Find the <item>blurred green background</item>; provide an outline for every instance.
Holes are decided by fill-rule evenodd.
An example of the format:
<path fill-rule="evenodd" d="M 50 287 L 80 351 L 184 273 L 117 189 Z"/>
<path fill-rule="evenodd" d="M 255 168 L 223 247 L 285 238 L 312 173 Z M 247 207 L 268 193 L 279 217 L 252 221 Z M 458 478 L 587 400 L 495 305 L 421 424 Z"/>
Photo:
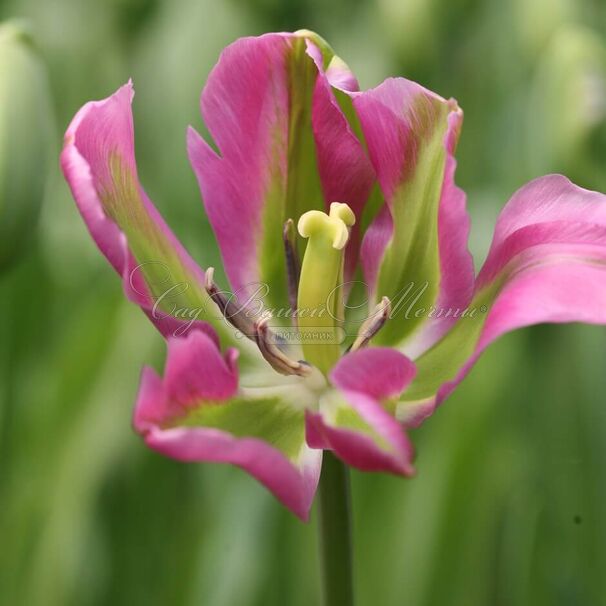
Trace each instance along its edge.
<path fill-rule="evenodd" d="M 120 285 L 87 234 L 57 167 L 62 134 L 75 111 L 87 100 L 105 97 L 132 76 L 137 90 L 134 106 L 140 174 L 150 196 L 202 265 L 217 265 L 218 257 L 185 152 L 185 128 L 190 122 L 201 128 L 198 106 L 199 92 L 222 47 L 240 36 L 280 29 L 312 28 L 328 39 L 368 88 L 389 75 L 404 75 L 459 101 L 467 114 L 459 151 L 458 182 L 468 193 L 473 225 L 471 248 L 480 262 L 490 241 L 496 213 L 518 186 L 541 173 L 563 172 L 584 187 L 606 191 L 606 4 L 601 0 L 252 0 L 18 0 L 0 2 L 0 18 L 27 17 L 49 76 L 54 116 L 49 175 L 38 228 L 13 235 L 23 246 L 18 259 L 0 273 L 0 605 L 5 606 L 181 606 L 316 605 L 318 578 L 314 521 L 303 526 L 250 477 L 230 466 L 182 465 L 147 450 L 129 426 L 141 365 L 162 366 L 164 343 L 140 312 L 123 300 Z M 508 336 L 490 349 L 458 391 L 414 436 L 419 476 L 412 480 L 353 472 L 356 585 L 360 606 L 601 606 L 606 604 L 606 335 L 602 327 L 544 325 Z M 0 141 L 6 158 L 20 150 L 21 140 Z"/>

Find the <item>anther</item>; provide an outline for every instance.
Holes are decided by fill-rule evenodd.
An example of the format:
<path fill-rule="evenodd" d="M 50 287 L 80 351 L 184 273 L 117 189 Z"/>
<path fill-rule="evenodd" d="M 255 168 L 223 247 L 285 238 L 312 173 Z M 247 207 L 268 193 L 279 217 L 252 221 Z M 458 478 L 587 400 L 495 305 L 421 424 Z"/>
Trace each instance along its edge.
<path fill-rule="evenodd" d="M 384 296 L 379 304 L 375 308 L 373 312 L 362 324 L 355 340 L 348 351 L 355 351 L 368 345 L 370 341 L 378 332 L 383 326 L 387 320 L 391 312 L 391 303 L 388 297 Z"/>
<path fill-rule="evenodd" d="M 213 280 L 214 276 L 214 268 L 210 267 L 206 270 L 205 277 L 205 288 L 212 301 L 217 305 L 225 319 L 233 326 L 245 336 L 252 340 L 254 339 L 254 323 L 243 310 L 233 301 L 233 295 L 220 290 Z"/>
<path fill-rule="evenodd" d="M 290 308 L 293 313 L 293 318 L 296 318 L 297 303 L 301 266 L 296 244 L 296 234 L 293 220 L 289 218 L 284 224 L 283 233 L 283 239 L 286 263 L 287 281 L 289 302 Z"/>
<path fill-rule="evenodd" d="M 261 353 L 267 362 L 279 373 L 285 375 L 291 375 L 306 376 L 312 372 L 311 367 L 304 361 L 297 361 L 290 358 L 280 347 L 278 336 L 269 329 L 268 324 L 271 315 L 268 311 L 260 318 L 254 321 L 249 318 L 247 313 L 234 302 L 232 297 L 221 291 L 213 280 L 215 270 L 211 267 L 206 270 L 205 281 L 205 288 L 209 296 L 218 307 L 227 321 L 245 336 L 256 342 Z"/>
<path fill-rule="evenodd" d="M 263 356 L 273 369 L 283 375 L 288 375 L 307 376 L 312 372 L 312 368 L 304 361 L 297 361 L 287 356 L 277 343 L 277 337 L 267 326 L 269 320 L 271 316 L 268 313 L 255 323 L 255 340 Z"/>

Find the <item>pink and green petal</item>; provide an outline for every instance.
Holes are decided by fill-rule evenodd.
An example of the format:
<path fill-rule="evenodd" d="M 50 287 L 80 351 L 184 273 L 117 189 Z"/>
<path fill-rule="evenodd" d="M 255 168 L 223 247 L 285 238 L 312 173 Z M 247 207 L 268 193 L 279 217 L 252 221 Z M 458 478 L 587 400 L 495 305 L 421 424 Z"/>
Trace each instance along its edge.
<path fill-rule="evenodd" d="M 389 348 L 371 347 L 349 353 L 343 357 L 331 372 L 330 379 L 334 386 L 345 391 L 356 391 L 383 402 L 400 396 L 414 378 L 416 374 L 416 368 L 413 362 L 399 352 Z"/>
<path fill-rule="evenodd" d="M 125 292 L 128 298 L 140 306 L 165 336 L 184 329 L 188 322 L 178 318 L 179 310 L 204 309 L 204 320 L 215 320 L 215 327 L 220 325 L 214 318 L 214 307 L 204 291 L 204 274 L 174 236 L 143 190 L 138 179 L 134 148 L 134 132 L 131 104 L 134 93 L 130 82 L 106 99 L 87 103 L 76 115 L 67 130 L 61 158 L 61 166 L 81 214 L 95 242 L 122 279 Z M 212 333 L 212 329 L 200 321 L 195 325 Z"/>
<path fill-rule="evenodd" d="M 428 347 L 447 330 L 449 321 L 431 321 L 424 315 L 406 315 L 406 308 L 415 295 L 419 294 L 415 309 L 435 306 L 465 308 L 473 292 L 473 263 L 467 248 L 469 220 L 465 207 L 465 195 L 454 183 L 455 160 L 454 153 L 463 115 L 454 100 L 445 100 L 415 83 L 401 78 L 387 80 L 375 89 L 352 94 L 353 104 L 361 125 L 370 158 L 376 172 L 384 203 L 375 210 L 376 215 L 365 234 L 362 246 L 361 259 L 366 281 L 374 298 L 387 296 L 392 300 L 393 311 L 389 330 L 381 331 L 375 340 L 376 344 L 395 345 L 406 343 L 405 351 L 415 353 Z"/>
<path fill-rule="evenodd" d="M 445 141 L 446 155 L 445 172 L 438 213 L 438 242 L 440 261 L 440 285 L 436 308 L 445 312 L 449 310 L 463 310 L 469 302 L 473 294 L 474 272 L 473 259 L 468 249 L 468 239 L 470 231 L 470 219 L 466 209 L 466 193 L 454 183 L 457 162 L 454 156 L 463 121 L 463 113 L 459 110 L 450 113 L 448 119 L 448 129 Z M 428 322 L 419 336 L 415 337 L 411 353 L 424 351 L 443 336 L 454 322 L 448 313 Z"/>
<path fill-rule="evenodd" d="M 289 217 L 296 222 L 304 212 L 314 209 L 327 209 L 332 199 L 360 204 L 372 178 L 372 170 L 359 143 L 350 131 L 334 99 L 324 70 L 328 69 L 335 80 L 353 86 L 346 69 L 323 40 L 313 33 L 303 31 L 293 34 L 268 34 L 260 37 L 240 39 L 226 48 L 208 80 L 201 97 L 201 114 L 217 151 L 190 127 L 188 134 L 189 157 L 198 179 L 204 204 L 218 241 L 229 280 L 233 291 L 247 297 L 254 289 L 250 285 L 266 284 L 270 287 L 264 302 L 271 308 L 288 307 L 285 260 L 282 251 L 282 227 Z"/>
<path fill-rule="evenodd" d="M 169 339 L 164 379 L 147 367 L 143 373 L 134 418 L 134 427 L 144 438 L 148 446 L 165 455 L 182 461 L 193 462 L 207 461 L 229 463 L 241 467 L 262 483 L 287 507 L 303 520 L 307 519 L 318 482 L 321 465 L 321 452 L 310 449 L 305 442 L 305 412 L 284 398 L 274 394 L 251 396 L 238 386 L 237 352 L 231 348 L 222 356 L 215 342 L 202 332 L 195 331 L 180 339 Z"/>
<path fill-rule="evenodd" d="M 468 317 L 461 317 L 445 337 L 416 361 L 418 374 L 398 407 L 398 416 L 419 422 L 444 400 L 463 379 L 484 349 L 501 335 L 518 328 L 540 323 L 584 322 L 594 324 L 606 324 L 606 196 L 577 187 L 563 176 L 551 175 L 532 181 L 517 192 L 503 210 L 498 220 L 492 245 L 486 261 L 477 279 L 475 294 L 470 304 Z"/>
<path fill-rule="evenodd" d="M 411 443 L 398 422 L 377 402 L 359 392 L 335 392 L 321 400 L 319 413 L 307 411 L 307 434 L 312 437 L 308 441 L 312 447 L 330 449 L 344 462 L 363 471 L 383 471 L 403 475 L 414 475 L 414 468 L 412 462 L 414 451 Z"/>
<path fill-rule="evenodd" d="M 347 354 L 332 370 L 330 379 L 336 389 L 321 398 L 318 411 L 307 411 L 307 440 L 311 447 L 332 449 L 344 462 L 366 471 L 387 471 L 399 474 L 410 475 L 415 472 L 412 465 L 413 448 L 403 429 L 393 416 L 397 400 L 412 380 L 416 371 L 414 364 L 402 354 L 394 350 L 383 348 L 370 348 Z"/>
<path fill-rule="evenodd" d="M 189 127 L 187 139 L 189 158 L 198 180 L 205 208 L 220 248 L 224 267 L 234 293 L 243 298 L 249 295 L 250 287 L 267 281 L 260 268 L 261 257 L 272 245 L 275 266 L 265 268 L 271 279 L 272 296 L 282 298 L 285 292 L 283 255 L 274 253 L 282 250 L 281 238 L 283 213 L 282 206 L 287 180 L 289 110 L 288 37 L 270 34 L 255 38 L 240 39 L 226 48 L 209 77 L 202 93 L 200 105 L 203 119 L 218 152 L 213 149 L 193 128 Z"/>
<path fill-rule="evenodd" d="M 324 198 L 328 202 L 336 201 L 348 204 L 357 218 L 361 218 L 376 178 L 374 169 L 360 140 L 354 131 L 335 95 L 340 92 L 334 90 L 333 86 L 354 86 L 356 80 L 345 76 L 349 71 L 346 65 L 335 56 L 325 72 L 317 47 L 310 44 L 309 52 L 314 56 L 320 76 L 317 80 L 314 94 L 312 120 L 318 160 L 318 166 Z M 344 278 L 346 282 L 353 279 L 359 255 L 361 222 L 357 220 L 353 227 L 345 254 Z"/>

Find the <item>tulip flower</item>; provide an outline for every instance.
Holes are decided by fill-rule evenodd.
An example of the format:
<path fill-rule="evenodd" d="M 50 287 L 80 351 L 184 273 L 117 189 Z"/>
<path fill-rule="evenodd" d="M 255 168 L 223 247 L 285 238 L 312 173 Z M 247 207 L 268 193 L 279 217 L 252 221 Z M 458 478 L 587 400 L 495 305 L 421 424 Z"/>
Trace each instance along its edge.
<path fill-rule="evenodd" d="M 151 448 L 178 460 L 228 462 L 242 467 L 266 485 L 294 513 L 306 520 L 318 483 L 323 449 L 360 470 L 413 474 L 413 448 L 405 430 L 430 415 L 466 375 L 484 349 L 506 331 L 541 322 L 606 323 L 606 196 L 577 187 L 561 175 L 538 178 L 517 191 L 499 215 L 488 257 L 476 277 L 467 244 L 470 225 L 463 192 L 455 184 L 455 150 L 464 116 L 457 104 L 403 78 L 388 79 L 374 89 L 359 91 L 355 77 L 324 41 L 309 31 L 241 39 L 224 50 L 201 95 L 201 113 L 210 135 L 208 142 L 191 127 L 186 135 L 189 155 L 220 250 L 229 285 L 217 285 L 211 268 L 203 270 L 190 257 L 161 218 L 139 183 L 135 161 L 130 82 L 106 100 L 85 104 L 68 127 L 61 167 L 93 239 L 122 278 L 126 295 L 143 309 L 169 342 L 164 376 L 144 369 L 133 424 Z"/>

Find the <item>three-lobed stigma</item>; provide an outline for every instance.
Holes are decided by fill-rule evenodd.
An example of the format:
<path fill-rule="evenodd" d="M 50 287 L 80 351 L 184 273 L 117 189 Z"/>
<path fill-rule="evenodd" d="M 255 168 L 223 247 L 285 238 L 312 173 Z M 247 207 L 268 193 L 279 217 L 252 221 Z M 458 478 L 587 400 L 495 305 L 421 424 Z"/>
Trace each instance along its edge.
<path fill-rule="evenodd" d="M 331 242 L 333 248 L 337 250 L 342 250 L 347 244 L 349 237 L 349 228 L 355 224 L 355 215 L 349 206 L 345 203 L 333 202 L 331 204 L 329 214 L 322 211 L 316 210 L 308 211 L 301 216 L 298 223 L 298 232 L 303 238 L 320 237 Z"/>

